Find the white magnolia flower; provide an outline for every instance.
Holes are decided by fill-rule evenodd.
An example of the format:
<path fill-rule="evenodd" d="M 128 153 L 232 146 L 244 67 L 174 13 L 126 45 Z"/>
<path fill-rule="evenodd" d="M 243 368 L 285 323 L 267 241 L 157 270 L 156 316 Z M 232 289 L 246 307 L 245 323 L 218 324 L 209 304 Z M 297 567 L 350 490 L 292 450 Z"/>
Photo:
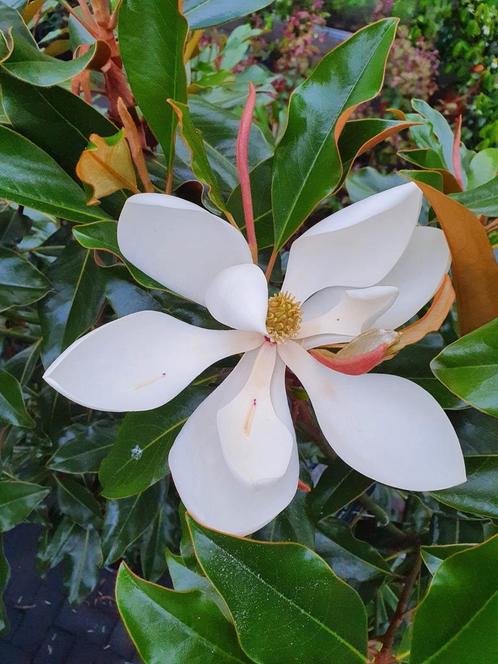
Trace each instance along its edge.
<path fill-rule="evenodd" d="M 118 240 L 121 251 L 130 262 L 173 291 L 207 307 L 212 316 L 232 330 L 208 330 L 186 324 L 165 313 L 145 310 L 106 324 L 73 343 L 48 369 L 44 379 L 67 398 L 90 408 L 107 411 L 141 411 L 155 408 L 171 400 L 205 369 L 225 357 L 244 353 L 227 379 L 194 411 L 178 436 L 169 455 L 169 464 L 178 491 L 189 512 L 209 526 L 236 534 L 249 534 L 266 524 L 288 505 L 296 491 L 299 471 L 298 452 L 284 385 L 285 365 L 297 376 L 310 397 L 320 427 L 336 453 L 353 468 L 379 482 L 414 491 L 442 489 L 465 481 L 465 467 L 457 437 L 444 411 L 427 391 L 401 377 L 381 374 L 343 375 L 320 364 L 306 349 L 336 341 L 349 341 L 370 327 L 394 329 L 406 322 L 432 298 L 449 267 L 449 251 L 442 231 L 417 225 L 422 196 L 415 184 L 405 184 L 362 200 L 320 221 L 292 244 L 282 292 L 268 300 L 267 284 L 262 270 L 251 262 L 251 255 L 244 236 L 226 222 L 194 204 L 169 195 L 138 194 L 127 200 L 118 224 Z"/>

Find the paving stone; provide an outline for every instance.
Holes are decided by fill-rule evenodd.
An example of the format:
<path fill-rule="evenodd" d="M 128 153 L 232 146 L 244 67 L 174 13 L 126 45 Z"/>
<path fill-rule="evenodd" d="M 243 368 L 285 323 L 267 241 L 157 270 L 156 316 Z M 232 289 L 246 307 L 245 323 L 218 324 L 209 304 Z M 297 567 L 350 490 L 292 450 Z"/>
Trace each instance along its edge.
<path fill-rule="evenodd" d="M 72 648 L 75 641 L 75 636 L 64 631 L 52 627 L 49 630 L 44 641 L 39 648 L 32 661 L 32 664 L 62 664 L 69 663 L 68 655 Z"/>
<path fill-rule="evenodd" d="M 17 648 L 11 644 L 5 641 L 0 641 L 0 661 L 3 664 L 31 664 L 31 658 L 28 654 Z"/>
<path fill-rule="evenodd" d="M 9 636 L 13 636 L 20 625 L 24 616 L 24 611 L 15 608 L 14 606 L 7 604 L 6 609 L 10 627 L 9 632 Z"/>
<path fill-rule="evenodd" d="M 67 631 L 80 637 L 83 636 L 88 642 L 105 645 L 108 642 L 113 629 L 118 618 L 116 614 L 111 615 L 92 606 L 85 603 L 79 606 L 71 606 L 65 603 L 55 619 L 55 625 Z"/>
<path fill-rule="evenodd" d="M 90 644 L 85 640 L 76 639 L 66 661 L 69 664 L 95 664 L 100 653 L 103 653 L 103 648 L 95 644 Z"/>
<path fill-rule="evenodd" d="M 112 651 L 126 659 L 132 659 L 135 654 L 135 649 L 125 629 L 119 621 L 113 630 L 110 641 Z"/>

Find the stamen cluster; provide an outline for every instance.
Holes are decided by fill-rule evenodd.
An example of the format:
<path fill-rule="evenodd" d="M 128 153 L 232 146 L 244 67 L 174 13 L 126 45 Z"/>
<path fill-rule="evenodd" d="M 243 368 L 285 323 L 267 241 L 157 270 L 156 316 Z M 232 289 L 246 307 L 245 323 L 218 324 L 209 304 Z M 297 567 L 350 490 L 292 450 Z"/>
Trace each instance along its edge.
<path fill-rule="evenodd" d="M 296 336 L 300 329 L 302 318 L 300 304 L 289 292 L 281 292 L 269 298 L 266 323 L 268 335 L 273 343 L 281 343 Z"/>

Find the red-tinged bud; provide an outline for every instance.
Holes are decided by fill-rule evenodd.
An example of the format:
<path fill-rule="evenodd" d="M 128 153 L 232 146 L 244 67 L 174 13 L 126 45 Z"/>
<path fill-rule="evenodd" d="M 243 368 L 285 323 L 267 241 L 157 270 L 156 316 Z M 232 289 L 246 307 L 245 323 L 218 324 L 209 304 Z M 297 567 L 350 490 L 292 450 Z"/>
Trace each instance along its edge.
<path fill-rule="evenodd" d="M 298 484 L 297 486 L 298 490 L 300 490 L 306 493 L 310 493 L 311 491 L 311 486 L 301 480 L 298 480 Z"/>

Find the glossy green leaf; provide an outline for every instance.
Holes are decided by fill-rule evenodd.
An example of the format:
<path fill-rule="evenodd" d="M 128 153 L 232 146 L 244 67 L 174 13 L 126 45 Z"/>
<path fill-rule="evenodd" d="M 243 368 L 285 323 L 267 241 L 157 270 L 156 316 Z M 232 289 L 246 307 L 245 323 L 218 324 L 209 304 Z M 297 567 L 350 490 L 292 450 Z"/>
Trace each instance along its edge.
<path fill-rule="evenodd" d="M 423 561 L 430 573 L 434 575 L 441 565 L 442 561 L 457 553 L 467 550 L 475 545 L 472 544 L 450 544 L 448 545 L 442 545 L 422 546 L 420 550 Z"/>
<path fill-rule="evenodd" d="M 288 542 L 296 542 L 312 548 L 314 547 L 315 531 L 315 527 L 310 517 L 309 511 L 306 499 L 307 494 L 302 491 L 298 490 L 290 504 L 269 523 L 257 532 L 256 539 L 271 542 L 283 541 Z"/>
<path fill-rule="evenodd" d="M 166 0 L 151 3 L 147 0 L 125 0 L 120 8 L 119 23 L 120 51 L 133 93 L 146 120 L 162 147 L 167 167 L 171 167 L 174 156 L 174 144 L 177 121 L 176 115 L 166 100 L 170 98 L 183 102 L 187 101 L 187 83 L 183 58 L 185 41 L 188 27 L 187 22 L 180 12 L 178 0 Z"/>
<path fill-rule="evenodd" d="M 453 194 L 450 196 L 477 214 L 492 217 L 498 216 L 498 177 L 495 178 L 484 184 L 474 189 Z"/>
<path fill-rule="evenodd" d="M 288 543 L 273 544 L 232 537 L 205 528 L 188 518 L 196 555 L 205 573 L 226 602 L 233 616 L 242 647 L 253 660 L 267 664 L 324 662 L 325 652 L 328 661 L 339 661 L 343 664 L 366 662 L 366 616 L 364 606 L 355 591 L 337 578 L 323 560 L 310 550 L 298 544 Z M 272 639 L 260 637 L 267 632 L 270 624 Z"/>
<path fill-rule="evenodd" d="M 90 252 L 83 250 L 74 242 L 67 246 L 63 253 L 47 270 L 47 276 L 54 290 L 39 304 L 40 321 L 43 335 L 42 353 L 43 361 L 46 368 L 66 348 L 81 335 L 94 325 L 104 300 L 104 271 L 97 267 Z"/>
<path fill-rule="evenodd" d="M 336 513 L 366 491 L 373 481 L 355 471 L 337 457 L 323 472 L 316 486 L 308 495 L 308 502 L 314 518 L 318 520 Z"/>
<path fill-rule="evenodd" d="M 202 593 L 198 591 L 178 593 L 145 581 L 132 573 L 123 562 L 119 569 L 116 586 L 116 600 L 122 620 L 144 662 L 148 664 L 183 664 L 196 661 L 203 664 L 232 664 L 249 661 L 241 651 L 232 625 L 224 619 L 216 605 Z"/>
<path fill-rule="evenodd" d="M 443 165 L 449 172 L 453 173 L 454 171 L 452 155 L 454 138 L 452 130 L 444 116 L 438 111 L 430 106 L 426 101 L 419 99 L 413 99 L 412 102 L 413 109 L 419 114 L 428 122 L 437 141 L 438 147 L 438 151 L 443 161 Z"/>
<path fill-rule="evenodd" d="M 175 502 L 161 499 L 154 519 L 150 527 L 143 535 L 140 551 L 140 558 L 142 571 L 146 579 L 154 582 L 163 576 L 167 566 L 166 559 L 166 553 L 168 548 L 177 546 L 177 536 L 179 521 Z"/>
<path fill-rule="evenodd" d="M 495 320 L 468 334 L 446 347 L 431 363 L 431 367 L 435 375 L 445 386 L 462 399 L 476 408 L 498 418 L 498 319 Z"/>
<path fill-rule="evenodd" d="M 0 421 L 4 424 L 28 428 L 34 428 L 34 422 L 26 409 L 23 398 L 21 386 L 16 378 L 4 370 L 0 370 Z"/>
<path fill-rule="evenodd" d="M 113 221 L 98 221 L 79 225 L 73 229 L 73 236 L 82 247 L 91 250 L 105 251 L 111 253 L 120 259 L 124 263 L 135 280 L 146 288 L 153 289 L 164 289 L 164 287 L 127 261 L 121 254 L 117 240 L 117 224 Z"/>
<path fill-rule="evenodd" d="M 444 490 L 432 492 L 433 497 L 442 503 L 459 511 L 498 519 L 498 493 L 496 489 L 498 485 L 498 456 L 480 456 L 478 457 L 466 457 L 467 482 Z"/>
<path fill-rule="evenodd" d="M 0 531 L 4 532 L 23 522 L 33 509 L 42 502 L 49 492 L 49 489 L 36 484 L 17 480 L 0 480 Z"/>
<path fill-rule="evenodd" d="M 30 381 L 40 356 L 41 337 L 40 339 L 30 346 L 28 346 L 6 361 L 4 366 L 6 371 L 16 378 L 22 386 Z"/>
<path fill-rule="evenodd" d="M 213 168 L 208 157 L 207 148 L 200 130 L 195 127 L 188 106 L 175 100 L 173 103 L 178 115 L 181 134 L 186 145 L 190 152 L 190 165 L 193 172 L 197 179 L 207 186 L 207 192 L 209 197 L 216 207 L 221 210 L 225 210 L 226 206 L 222 191 L 222 183 L 219 176 L 218 171 Z M 232 184 L 235 186 L 235 180 Z"/>
<path fill-rule="evenodd" d="M 74 175 L 76 165 L 83 151 L 87 147 L 90 134 L 95 133 L 101 136 L 113 136 L 117 131 L 117 127 L 94 108 L 69 91 L 61 87 L 42 88 L 27 84 L 5 73 L 0 72 L 0 82 L 3 106 L 14 130 L 34 143 L 59 163 L 69 174 Z"/>
<path fill-rule="evenodd" d="M 5 605 L 3 599 L 3 594 L 6 588 L 10 578 L 10 569 L 9 564 L 4 552 L 3 541 L 3 536 L 0 535 L 0 635 L 9 631 L 9 622 Z"/>
<path fill-rule="evenodd" d="M 464 454 L 470 456 L 486 456 L 498 454 L 498 424 L 494 418 L 472 408 L 465 409 L 450 413 L 450 418 L 458 436 Z"/>
<path fill-rule="evenodd" d="M 325 56 L 307 79 L 293 91 L 290 102 L 288 123 L 284 134 L 275 152 L 272 192 L 275 232 L 275 243 L 278 248 L 292 235 L 320 201 L 331 193 L 340 182 L 342 170 L 338 149 L 334 139 L 334 132 L 341 115 L 349 109 L 375 96 L 382 86 L 385 64 L 396 30 L 397 19 L 388 18 L 377 22 L 360 30 Z"/>
<path fill-rule="evenodd" d="M 409 163 L 424 169 L 444 169 L 445 165 L 439 153 L 435 150 L 428 148 L 421 148 L 417 149 L 412 149 L 401 151 L 398 153 L 400 157 Z"/>
<path fill-rule="evenodd" d="M 11 75 L 22 80 L 38 86 L 52 86 L 72 78 L 85 69 L 95 54 L 96 46 L 92 45 L 85 54 L 73 59 L 65 61 L 51 57 L 40 51 L 34 39 L 19 13 L 4 3 L 0 1 L 0 30 L 5 34 L 10 34 L 13 40 L 14 47 L 10 56 L 2 65 Z"/>
<path fill-rule="evenodd" d="M 59 448 L 48 461 L 47 466 L 52 470 L 70 474 L 97 473 L 101 462 L 109 452 L 115 439 L 116 427 L 107 421 L 98 421 L 87 426 L 78 424 L 66 429 Z"/>
<path fill-rule="evenodd" d="M 118 318 L 140 311 L 151 310 L 161 311 L 162 307 L 151 293 L 145 290 L 130 280 L 125 268 L 120 268 L 117 266 L 112 270 L 112 274 L 108 273 L 105 286 L 105 292 L 106 298 Z"/>
<path fill-rule="evenodd" d="M 346 188 L 350 197 L 352 202 L 356 202 L 381 191 L 406 183 L 405 179 L 395 173 L 384 174 L 371 167 L 365 167 L 353 171 L 348 177 L 346 181 Z"/>
<path fill-rule="evenodd" d="M 163 406 L 153 410 L 127 414 L 120 427 L 112 451 L 102 464 L 99 475 L 103 488 L 103 495 L 107 498 L 123 498 L 134 495 L 143 491 L 163 477 L 169 472 L 167 460 L 173 442 L 191 413 L 210 392 L 205 386 L 192 385 L 174 399 Z"/>
<path fill-rule="evenodd" d="M 316 539 L 316 550 L 329 564 L 338 576 L 350 583 L 367 581 L 382 575 L 390 575 L 389 566 L 376 549 L 368 543 L 356 538 L 346 523 L 332 517 L 328 517 L 320 521 Z"/>
<path fill-rule="evenodd" d="M 152 523 L 159 507 L 159 501 L 164 498 L 162 488 L 156 484 L 143 493 L 133 497 L 107 502 L 104 522 L 102 547 L 104 555 L 105 565 L 110 564 L 123 556 L 128 547 L 136 541 Z"/>
<path fill-rule="evenodd" d="M 418 608 L 415 616 L 410 663 L 415 664 L 463 664 L 467 662 L 491 662 L 495 660 L 498 649 L 498 630 L 496 630 L 496 616 L 498 612 L 498 567 L 496 563 L 498 556 L 498 537 L 494 537 L 486 542 L 469 550 L 456 554 L 443 562 L 436 573 L 427 595 Z"/>
<path fill-rule="evenodd" d="M 0 172 L 0 196 L 6 200 L 72 221 L 81 222 L 108 218 L 107 214 L 97 206 L 87 207 L 87 195 L 57 163 L 54 159 L 33 143 L 5 126 L 0 126 L 0 158 L 2 165 Z"/>
<path fill-rule="evenodd" d="M 101 519 L 99 505 L 93 494 L 80 482 L 71 478 L 60 475 L 54 475 L 57 487 L 57 498 L 60 511 L 68 516 L 75 522 L 83 527 L 99 523 Z"/>
<path fill-rule="evenodd" d="M 29 305 L 43 297 L 50 290 L 50 285 L 45 276 L 28 261 L 23 257 L 10 249 L 0 248 L 0 312 L 12 307 Z"/>
<path fill-rule="evenodd" d="M 224 23 L 240 18 L 257 11 L 273 3 L 274 0 L 239 0 L 235 3 L 230 0 L 184 0 L 183 9 L 185 15 L 192 29 L 198 29 L 205 28 Z"/>

